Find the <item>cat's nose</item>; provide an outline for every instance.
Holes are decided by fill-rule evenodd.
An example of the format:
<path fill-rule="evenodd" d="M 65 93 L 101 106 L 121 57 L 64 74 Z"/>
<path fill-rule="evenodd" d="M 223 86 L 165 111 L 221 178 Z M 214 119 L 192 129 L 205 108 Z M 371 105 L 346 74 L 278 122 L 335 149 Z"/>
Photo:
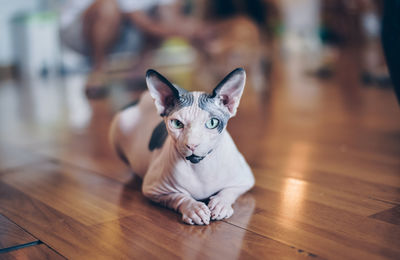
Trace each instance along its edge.
<path fill-rule="evenodd" d="M 193 151 L 200 145 L 196 144 L 186 144 L 186 147 L 192 151 Z"/>

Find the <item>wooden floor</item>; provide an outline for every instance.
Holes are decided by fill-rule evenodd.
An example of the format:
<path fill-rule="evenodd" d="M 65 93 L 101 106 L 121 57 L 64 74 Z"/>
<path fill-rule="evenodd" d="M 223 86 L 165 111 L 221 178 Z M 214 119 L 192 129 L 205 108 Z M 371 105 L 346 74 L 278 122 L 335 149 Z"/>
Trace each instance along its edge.
<path fill-rule="evenodd" d="M 124 89 L 122 82 L 115 82 L 110 97 L 90 102 L 83 95 L 84 77 L 73 76 L 62 79 L 38 79 L 0 82 L 0 259 L 129 259 L 252 259 L 400 259 L 400 110 L 392 90 L 361 85 L 359 78 L 361 69 L 358 62 L 349 57 L 342 60 L 332 78 L 317 79 L 304 70 L 305 57 L 288 57 L 274 62 L 270 81 L 264 90 L 255 90 L 249 82 L 236 117 L 229 122 L 229 131 L 254 171 L 257 185 L 236 202 L 234 216 L 225 221 L 212 222 L 209 226 L 191 226 L 181 223 L 179 214 L 149 202 L 140 192 L 140 182 L 116 159 L 107 146 L 107 132 L 112 114 L 129 101 L 137 98 L 139 91 Z M 178 79 L 197 78 L 194 71 Z M 197 85 L 210 91 L 214 85 Z"/>

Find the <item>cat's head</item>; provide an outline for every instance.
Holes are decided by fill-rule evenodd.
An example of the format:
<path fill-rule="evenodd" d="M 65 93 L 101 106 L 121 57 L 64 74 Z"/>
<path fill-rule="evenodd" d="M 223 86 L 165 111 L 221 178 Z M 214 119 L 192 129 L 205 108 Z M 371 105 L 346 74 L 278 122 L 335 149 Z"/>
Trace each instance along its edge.
<path fill-rule="evenodd" d="M 189 92 L 171 83 L 159 73 L 153 70 L 147 70 L 146 79 L 149 91 L 154 100 L 158 113 L 164 118 L 167 130 L 172 139 L 177 150 L 182 156 L 193 163 L 198 163 L 215 149 L 226 127 L 228 120 L 236 114 L 237 109 L 245 85 L 246 75 L 244 69 L 238 68 L 233 71 L 224 78 L 215 88 L 212 93 L 196 92 Z"/>

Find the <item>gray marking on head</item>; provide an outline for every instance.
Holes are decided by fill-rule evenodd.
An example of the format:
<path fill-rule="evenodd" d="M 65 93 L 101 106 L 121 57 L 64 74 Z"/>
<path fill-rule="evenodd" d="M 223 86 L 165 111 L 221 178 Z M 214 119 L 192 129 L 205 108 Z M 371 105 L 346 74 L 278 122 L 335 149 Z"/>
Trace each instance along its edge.
<path fill-rule="evenodd" d="M 158 94 L 165 100 L 158 100 L 160 101 L 164 111 L 159 116 L 167 116 L 173 112 L 179 110 L 183 107 L 190 106 L 193 104 L 194 99 L 193 94 L 182 88 L 170 82 L 163 76 L 155 70 L 149 69 L 146 73 L 146 79 L 150 92 L 152 88 L 154 92 L 159 92 L 161 88 L 167 88 L 166 93 L 162 94 Z M 169 95 L 165 94 L 169 91 Z M 160 85 L 156 83 L 163 83 Z M 152 83 L 153 79 L 155 81 Z"/>
<path fill-rule="evenodd" d="M 168 134 L 164 120 L 157 125 L 153 131 L 148 147 L 150 151 L 153 151 L 155 149 L 163 148 L 162 147 L 165 141 L 168 136 Z"/>
<path fill-rule="evenodd" d="M 191 106 L 194 102 L 194 98 L 193 93 L 187 92 L 185 93 L 180 94 L 179 99 L 177 101 L 177 106 L 181 108 L 184 107 Z"/>
<path fill-rule="evenodd" d="M 210 113 L 210 116 L 213 117 L 217 118 L 220 122 L 217 128 L 220 134 L 223 131 L 230 117 L 229 113 L 225 111 L 215 103 L 216 99 L 216 98 L 206 93 L 204 93 L 199 96 L 198 100 L 198 104 L 199 108 Z"/>
<path fill-rule="evenodd" d="M 179 94 L 179 96 L 177 99 L 173 97 L 170 98 L 174 99 L 169 102 L 171 104 L 161 116 L 167 116 L 183 108 L 183 107 L 187 107 L 193 105 L 194 101 L 194 98 L 193 93 L 187 91 L 175 85 L 174 87 L 178 90 Z"/>

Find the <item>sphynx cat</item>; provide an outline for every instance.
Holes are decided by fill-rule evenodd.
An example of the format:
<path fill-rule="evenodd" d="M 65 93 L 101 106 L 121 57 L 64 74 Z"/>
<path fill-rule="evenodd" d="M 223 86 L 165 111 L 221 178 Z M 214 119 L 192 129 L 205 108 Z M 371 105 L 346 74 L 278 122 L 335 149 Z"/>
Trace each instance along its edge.
<path fill-rule="evenodd" d="M 245 84 L 246 76 L 244 69 L 238 68 L 226 76 L 215 88 L 212 93 L 196 92 L 189 92 L 171 83 L 159 73 L 153 70 L 148 70 L 146 76 L 148 90 L 143 94 L 138 103 L 118 113 L 113 120 L 110 131 L 110 139 L 121 159 L 130 166 L 134 173 L 143 178 L 142 193 L 151 200 L 181 213 L 183 222 L 188 224 L 207 225 L 213 220 L 221 220 L 231 217 L 234 211 L 232 205 L 240 195 L 249 190 L 255 184 L 253 173 L 242 155 L 238 150 L 226 128 L 227 123 L 230 118 L 235 116 Z M 202 201 L 209 200 L 207 205 Z"/>

